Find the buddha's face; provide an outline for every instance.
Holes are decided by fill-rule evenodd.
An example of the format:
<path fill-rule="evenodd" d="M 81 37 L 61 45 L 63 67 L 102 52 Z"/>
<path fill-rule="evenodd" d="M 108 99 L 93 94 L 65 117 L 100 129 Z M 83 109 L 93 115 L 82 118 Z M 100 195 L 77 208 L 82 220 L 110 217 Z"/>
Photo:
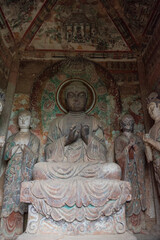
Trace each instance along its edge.
<path fill-rule="evenodd" d="M 22 129 L 29 129 L 31 120 L 31 116 L 28 114 L 21 114 L 18 118 L 18 124 L 21 130 Z"/>
<path fill-rule="evenodd" d="M 68 111 L 75 112 L 81 112 L 85 111 L 86 104 L 87 100 L 86 92 L 83 89 L 79 88 L 80 89 L 73 88 L 72 90 L 68 91 L 66 98 L 67 108 L 68 106 Z"/>
<path fill-rule="evenodd" d="M 148 106 L 148 111 L 152 119 L 155 120 L 160 118 L 160 104 L 156 105 L 156 103 L 155 102 L 151 102 Z"/>

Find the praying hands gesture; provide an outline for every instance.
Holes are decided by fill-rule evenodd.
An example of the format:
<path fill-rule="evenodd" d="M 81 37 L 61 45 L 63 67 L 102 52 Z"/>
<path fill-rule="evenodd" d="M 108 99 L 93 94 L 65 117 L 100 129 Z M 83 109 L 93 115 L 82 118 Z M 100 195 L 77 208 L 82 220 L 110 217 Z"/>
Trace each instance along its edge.
<path fill-rule="evenodd" d="M 81 126 L 80 130 L 77 130 L 76 126 L 74 126 L 70 128 L 68 136 L 66 138 L 65 142 L 65 146 L 69 145 L 77 141 L 78 138 L 81 138 L 87 145 L 88 143 L 89 128 L 88 125 L 81 125 Z"/>

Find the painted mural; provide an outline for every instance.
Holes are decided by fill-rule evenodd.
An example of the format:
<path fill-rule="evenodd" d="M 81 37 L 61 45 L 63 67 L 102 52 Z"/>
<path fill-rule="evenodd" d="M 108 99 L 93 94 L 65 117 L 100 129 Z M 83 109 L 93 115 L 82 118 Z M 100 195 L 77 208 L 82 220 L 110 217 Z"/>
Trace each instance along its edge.
<path fill-rule="evenodd" d="M 0 4 L 3 11 L 5 15 L 7 21 L 13 33 L 14 37 L 17 42 L 20 41 L 20 40 L 34 18 L 41 7 L 44 1 L 34 0 L 20 0 L 22 1 L 16 0 L 0 0 Z"/>
<path fill-rule="evenodd" d="M 72 50 L 85 51 L 98 51 L 115 50 L 128 51 L 129 49 L 125 42 L 108 15 L 106 10 L 100 1 L 86 0 L 81 1 L 67 0 L 59 0 L 56 4 L 48 18 L 44 22 L 31 43 L 30 46 L 40 49 Z"/>
<path fill-rule="evenodd" d="M 7 86 L 7 81 L 9 73 L 9 69 L 4 63 L 4 62 L 0 56 L 0 82 L 1 88 L 5 89 Z"/>
<path fill-rule="evenodd" d="M 14 48 L 15 44 L 22 49 L 33 50 L 41 50 L 46 51 L 55 50 L 61 53 L 66 52 L 78 51 L 86 54 L 87 52 L 102 53 L 111 52 L 131 54 L 132 50 L 137 50 L 137 42 L 142 40 L 142 34 L 150 20 L 150 18 L 154 12 L 156 4 L 159 0 L 144 0 L 140 1 L 136 0 L 113 0 L 111 4 L 109 1 L 101 0 L 34 0 L 21 1 L 15 0 L 0 0 L 0 26 L 3 40 L 8 48 Z M 135 39 L 133 35 L 135 35 L 137 39 Z M 133 56 L 128 55 L 128 58 Z"/>
<path fill-rule="evenodd" d="M 144 31 L 152 12 L 153 12 L 157 0 L 140 0 L 142 1 L 136 0 L 120 0 L 121 13 L 128 24 L 129 28 L 137 35 L 137 29 L 139 34 L 144 32 L 142 31 Z"/>
<path fill-rule="evenodd" d="M 8 48 L 11 49 L 13 48 L 14 44 L 14 39 L 8 25 L 4 15 L 0 7 L 0 27 L 1 37 L 3 40 L 3 41 Z M 1 2 L 0 5 L 1 7 Z"/>

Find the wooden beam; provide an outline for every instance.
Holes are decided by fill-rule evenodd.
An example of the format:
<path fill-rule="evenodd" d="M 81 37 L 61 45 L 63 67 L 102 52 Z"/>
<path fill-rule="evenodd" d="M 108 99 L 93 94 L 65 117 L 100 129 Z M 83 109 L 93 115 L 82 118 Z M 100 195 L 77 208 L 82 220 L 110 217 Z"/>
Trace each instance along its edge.
<path fill-rule="evenodd" d="M 6 99 L 3 111 L 2 110 L 1 121 L 1 136 L 5 136 L 5 140 L 6 139 L 8 131 L 8 127 L 10 119 L 10 115 L 11 115 L 13 101 L 15 92 L 16 86 L 17 81 L 19 72 L 19 57 L 17 53 L 13 58 L 12 62 L 8 79 L 8 84 L 6 92 Z M 0 155 L 0 176 L 3 172 L 4 167 L 3 158 L 3 150 L 5 149 L 2 149 Z"/>

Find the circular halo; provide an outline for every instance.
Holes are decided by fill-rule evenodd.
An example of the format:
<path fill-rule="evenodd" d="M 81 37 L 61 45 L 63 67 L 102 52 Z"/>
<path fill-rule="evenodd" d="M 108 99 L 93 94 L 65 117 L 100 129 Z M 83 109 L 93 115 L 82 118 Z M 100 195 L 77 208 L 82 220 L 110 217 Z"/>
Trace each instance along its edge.
<path fill-rule="evenodd" d="M 65 113 L 67 113 L 67 109 L 65 99 L 65 88 L 71 83 L 75 81 L 78 82 L 82 82 L 86 87 L 88 91 L 88 97 L 87 102 L 86 109 L 85 113 L 89 113 L 94 107 L 96 103 L 96 94 L 94 89 L 89 83 L 82 79 L 74 78 L 73 79 L 69 79 L 65 81 L 61 84 L 59 86 L 56 93 L 56 101 L 59 108 Z"/>

